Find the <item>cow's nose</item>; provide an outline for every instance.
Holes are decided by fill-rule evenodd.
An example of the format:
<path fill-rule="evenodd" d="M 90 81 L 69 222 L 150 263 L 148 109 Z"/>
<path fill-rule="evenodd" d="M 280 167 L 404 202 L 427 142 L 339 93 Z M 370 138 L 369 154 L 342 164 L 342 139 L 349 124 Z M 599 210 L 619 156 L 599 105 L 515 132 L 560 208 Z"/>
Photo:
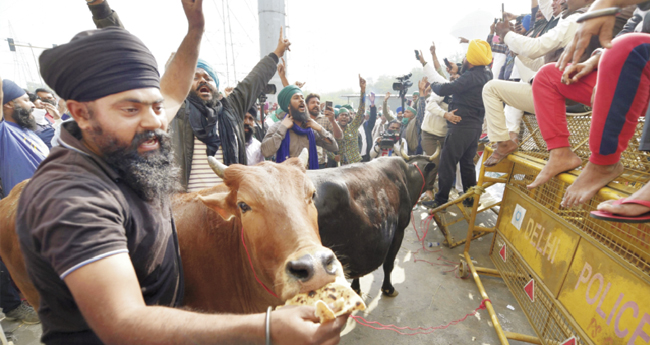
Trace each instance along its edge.
<path fill-rule="evenodd" d="M 289 275 L 299 280 L 304 282 L 308 281 L 313 277 L 314 273 L 314 265 L 312 255 L 306 254 L 297 260 L 291 261 L 287 263 L 287 271 Z"/>
<path fill-rule="evenodd" d="M 320 255 L 322 264 L 325 270 L 329 275 L 333 275 L 337 273 L 336 272 L 338 267 L 339 266 L 335 265 L 336 258 L 333 252 L 326 252 Z"/>

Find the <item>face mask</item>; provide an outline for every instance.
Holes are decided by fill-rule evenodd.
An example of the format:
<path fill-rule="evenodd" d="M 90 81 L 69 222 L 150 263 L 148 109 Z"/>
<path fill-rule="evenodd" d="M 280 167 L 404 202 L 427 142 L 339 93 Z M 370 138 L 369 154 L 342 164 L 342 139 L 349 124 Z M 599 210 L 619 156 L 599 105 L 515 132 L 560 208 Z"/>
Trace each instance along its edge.
<path fill-rule="evenodd" d="M 37 124 L 44 125 L 48 124 L 49 122 L 44 117 L 46 113 L 46 111 L 47 110 L 43 109 L 34 108 L 33 113 L 32 113 Z"/>
<path fill-rule="evenodd" d="M 402 124 L 405 125 L 407 125 L 409 121 L 408 118 L 403 118 L 402 120 Z"/>
<path fill-rule="evenodd" d="M 390 129 L 389 129 L 385 132 L 389 135 L 394 135 L 395 133 L 395 131 Z"/>

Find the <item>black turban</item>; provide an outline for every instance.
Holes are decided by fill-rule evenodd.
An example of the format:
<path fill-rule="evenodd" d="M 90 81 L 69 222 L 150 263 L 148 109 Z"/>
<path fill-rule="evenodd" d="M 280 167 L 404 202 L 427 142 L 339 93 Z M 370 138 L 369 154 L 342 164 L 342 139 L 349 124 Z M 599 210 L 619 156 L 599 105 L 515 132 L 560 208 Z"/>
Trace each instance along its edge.
<path fill-rule="evenodd" d="M 156 87 L 160 89 L 160 79 L 155 58 L 145 45 L 135 36 L 123 29 L 115 27 L 109 27 L 104 29 L 84 31 L 76 35 L 69 43 L 44 51 L 39 58 L 41 75 L 46 83 L 60 96 L 66 100 L 74 100 L 82 102 L 95 100 L 113 94 L 135 89 Z"/>

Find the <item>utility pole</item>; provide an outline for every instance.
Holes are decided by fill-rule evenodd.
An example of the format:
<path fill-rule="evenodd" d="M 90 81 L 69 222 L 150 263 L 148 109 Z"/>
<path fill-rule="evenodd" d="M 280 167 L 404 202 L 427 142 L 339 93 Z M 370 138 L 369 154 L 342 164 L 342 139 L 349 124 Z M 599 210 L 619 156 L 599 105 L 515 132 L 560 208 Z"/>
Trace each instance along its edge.
<path fill-rule="evenodd" d="M 258 0 L 259 29 L 260 45 L 260 58 L 262 58 L 275 50 L 279 39 L 280 27 L 284 28 L 283 32 L 286 38 L 287 31 L 285 27 L 286 12 L 284 0 Z M 268 83 L 274 84 L 279 92 L 282 88 L 282 83 L 277 73 Z M 277 102 L 277 97 L 274 95 L 268 95 L 268 101 L 273 102 Z M 285 53 L 284 59 L 288 66 L 287 56 Z"/>

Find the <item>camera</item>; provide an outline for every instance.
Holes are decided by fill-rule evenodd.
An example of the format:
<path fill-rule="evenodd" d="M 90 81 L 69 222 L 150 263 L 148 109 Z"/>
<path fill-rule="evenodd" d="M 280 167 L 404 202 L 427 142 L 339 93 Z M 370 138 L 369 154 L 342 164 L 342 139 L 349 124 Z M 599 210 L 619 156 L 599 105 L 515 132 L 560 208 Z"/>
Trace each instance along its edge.
<path fill-rule="evenodd" d="M 382 149 L 393 149 L 395 142 L 396 144 L 399 140 L 399 133 L 392 130 L 386 130 L 381 136 L 381 138 L 379 142 L 379 147 Z"/>
<path fill-rule="evenodd" d="M 399 81 L 395 83 L 393 83 L 393 90 L 398 91 L 406 91 L 409 87 L 413 86 L 413 83 L 408 79 L 412 76 L 412 72 L 403 76 L 395 78 Z"/>

